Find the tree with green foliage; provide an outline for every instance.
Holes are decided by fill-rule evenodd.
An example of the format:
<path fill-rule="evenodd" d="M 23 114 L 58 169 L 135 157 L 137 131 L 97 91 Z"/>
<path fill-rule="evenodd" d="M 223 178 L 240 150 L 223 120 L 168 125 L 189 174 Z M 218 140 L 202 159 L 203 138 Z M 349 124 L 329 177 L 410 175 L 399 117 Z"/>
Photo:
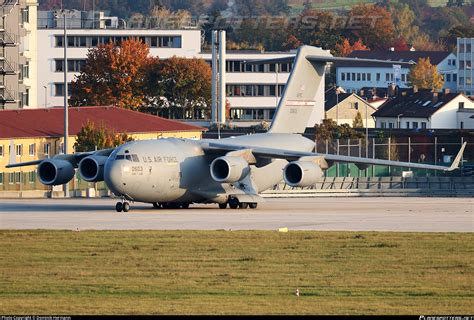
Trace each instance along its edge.
<path fill-rule="evenodd" d="M 354 128 L 363 128 L 364 126 L 362 117 L 360 112 L 358 111 L 353 121 L 352 126 Z"/>
<path fill-rule="evenodd" d="M 97 125 L 93 121 L 88 120 L 82 127 L 80 131 L 77 136 L 74 146 L 76 152 L 83 152 L 112 148 L 133 140 L 127 133 L 117 133 L 113 130 L 109 128 L 104 124 Z"/>
<path fill-rule="evenodd" d="M 338 125 L 334 120 L 330 119 L 324 119 L 321 124 L 316 124 L 314 128 L 315 128 L 315 140 L 319 142 L 323 142 L 327 140 L 340 139 L 359 139 L 364 137 L 364 134 L 356 131 L 347 124 Z"/>

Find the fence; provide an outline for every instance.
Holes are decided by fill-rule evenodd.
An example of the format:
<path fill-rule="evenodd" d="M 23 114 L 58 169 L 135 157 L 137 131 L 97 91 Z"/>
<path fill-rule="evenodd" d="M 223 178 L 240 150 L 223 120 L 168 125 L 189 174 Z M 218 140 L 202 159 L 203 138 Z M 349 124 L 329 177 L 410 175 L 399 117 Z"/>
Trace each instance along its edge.
<path fill-rule="evenodd" d="M 453 138 L 449 137 L 399 137 L 393 138 L 345 139 L 340 139 L 320 141 L 316 141 L 316 152 L 324 154 L 333 154 L 408 162 L 442 165 L 448 166 L 453 160 L 464 142 L 468 142 L 462 159 L 461 166 L 467 168 L 474 164 L 474 138 L 470 137 Z M 373 166 L 362 170 L 353 164 L 336 163 L 325 172 L 325 176 L 330 177 L 334 176 L 345 177 L 360 177 L 401 176 L 403 171 L 412 171 L 415 176 L 461 175 L 463 170 L 447 173 L 431 170 L 416 169 L 412 170 L 408 167 L 399 167 Z"/>
<path fill-rule="evenodd" d="M 325 153 L 383 159 L 430 164 L 449 165 L 464 142 L 468 142 L 465 150 L 462 164 L 463 169 L 474 167 L 474 137 L 465 138 L 435 137 L 409 137 L 405 138 L 392 138 L 380 139 L 376 138 L 352 140 L 338 139 L 316 143 L 316 151 L 323 154 Z M 32 190 L 53 191 L 52 187 L 44 186 L 39 181 L 34 167 L 24 167 L 15 172 L 0 172 L 0 191 L 28 191 Z M 336 164 L 325 171 L 325 177 L 376 177 L 401 176 L 402 172 L 411 169 L 406 168 L 379 166 L 372 166 L 366 169 L 362 170 L 353 164 Z M 91 188 L 102 193 L 106 192 L 107 188 L 104 182 L 90 183 L 83 180 L 77 173 L 74 178 L 69 184 L 71 190 L 79 194 Z M 430 170 L 413 170 L 414 177 L 447 176 L 461 176 L 464 171 L 460 170 L 448 173 Z M 55 190 L 60 191 L 62 186 L 57 186 Z"/>

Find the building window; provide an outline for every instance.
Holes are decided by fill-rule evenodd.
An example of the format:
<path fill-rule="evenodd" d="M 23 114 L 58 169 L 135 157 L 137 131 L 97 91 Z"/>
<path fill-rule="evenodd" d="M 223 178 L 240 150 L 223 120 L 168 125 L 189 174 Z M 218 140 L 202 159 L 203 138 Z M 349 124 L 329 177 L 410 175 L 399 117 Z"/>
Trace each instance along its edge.
<path fill-rule="evenodd" d="M 3 185 L 4 183 L 4 173 L 2 172 L 0 172 L 0 185 Z"/>
<path fill-rule="evenodd" d="M 376 73 L 376 80 L 378 83 L 381 79 L 381 74 L 380 73 Z"/>
<path fill-rule="evenodd" d="M 64 37 L 62 36 L 55 36 L 55 41 L 56 47 L 62 47 L 64 46 L 63 41 L 64 43 Z"/>
<path fill-rule="evenodd" d="M 464 124 L 461 120 L 460 125 L 460 129 L 464 129 Z"/>
<path fill-rule="evenodd" d="M 367 73 L 367 81 L 371 81 L 371 73 Z"/>
<path fill-rule="evenodd" d="M 402 74 L 401 76 L 401 80 L 404 82 L 408 81 L 407 80 L 407 74 Z"/>
<path fill-rule="evenodd" d="M 22 175 L 23 177 L 22 172 L 15 172 L 15 180 L 16 184 L 21 184 L 23 181 L 22 177 Z"/>
<path fill-rule="evenodd" d="M 366 73 L 362 73 L 362 81 L 366 81 Z"/>
<path fill-rule="evenodd" d="M 381 128 L 386 128 L 386 123 L 385 122 L 381 122 Z"/>
<path fill-rule="evenodd" d="M 459 102 L 459 109 L 464 109 L 464 102 Z"/>
<path fill-rule="evenodd" d="M 426 129 L 427 127 L 427 123 L 425 122 L 421 122 L 421 127 L 422 129 Z"/>
<path fill-rule="evenodd" d="M 54 84 L 55 88 L 55 96 L 64 96 L 64 83 L 56 83 Z M 71 94 L 71 85 L 69 82 L 68 87 L 68 96 L 72 95 Z"/>
<path fill-rule="evenodd" d="M 389 73 L 385 73 L 385 81 L 388 81 L 386 82 L 390 81 L 390 74 Z"/>
<path fill-rule="evenodd" d="M 9 184 L 14 184 L 15 182 L 15 174 L 14 172 L 10 172 L 9 175 Z"/>
<path fill-rule="evenodd" d="M 21 10 L 21 21 L 22 25 L 24 23 L 29 23 L 29 9 L 28 7 L 26 8 Z"/>
<path fill-rule="evenodd" d="M 415 129 L 419 128 L 418 127 L 418 122 L 412 122 L 412 127 Z"/>
<path fill-rule="evenodd" d="M 49 156 L 50 154 L 50 143 L 46 143 L 43 148 L 45 156 Z"/>
<path fill-rule="evenodd" d="M 26 89 L 26 92 L 22 93 L 20 93 L 20 104 L 23 108 L 23 106 L 28 106 L 29 104 L 29 89 Z"/>
<path fill-rule="evenodd" d="M 3 157 L 4 155 L 4 149 L 3 145 L 0 145 L 0 157 Z"/>
<path fill-rule="evenodd" d="M 36 171 L 33 171 L 29 172 L 29 183 L 33 184 L 34 182 L 35 184 L 36 178 Z"/>
<path fill-rule="evenodd" d="M 451 82 L 451 74 L 446 74 L 446 80 L 447 82 Z"/>
<path fill-rule="evenodd" d="M 20 144 L 18 145 L 16 145 L 16 156 L 22 156 L 22 145 Z"/>
<path fill-rule="evenodd" d="M 456 82 L 457 80 L 457 74 L 453 74 L 453 82 Z"/>
<path fill-rule="evenodd" d="M 31 156 L 35 156 L 35 155 L 36 151 L 35 153 L 36 145 L 34 144 L 30 144 L 29 147 L 29 155 Z"/>
<path fill-rule="evenodd" d="M 352 73 L 352 81 L 356 81 L 356 73 Z"/>
<path fill-rule="evenodd" d="M 406 129 L 410 129 L 410 123 L 408 120 L 406 123 Z"/>
<path fill-rule="evenodd" d="M 345 81 L 345 73 L 341 73 L 341 80 L 344 81 Z"/>

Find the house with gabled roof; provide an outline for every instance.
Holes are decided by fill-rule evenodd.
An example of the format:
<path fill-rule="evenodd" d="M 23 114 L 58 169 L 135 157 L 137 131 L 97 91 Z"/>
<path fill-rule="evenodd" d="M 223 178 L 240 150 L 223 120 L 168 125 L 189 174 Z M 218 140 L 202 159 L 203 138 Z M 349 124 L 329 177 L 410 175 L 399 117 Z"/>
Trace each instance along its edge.
<path fill-rule="evenodd" d="M 452 93 L 447 89 L 442 92 L 433 92 L 430 90 L 415 90 L 409 91 L 405 91 L 396 97 L 388 100 L 373 114 L 376 121 L 376 128 L 383 128 L 418 129 L 474 129 L 474 102 L 468 97 L 461 93 Z"/>

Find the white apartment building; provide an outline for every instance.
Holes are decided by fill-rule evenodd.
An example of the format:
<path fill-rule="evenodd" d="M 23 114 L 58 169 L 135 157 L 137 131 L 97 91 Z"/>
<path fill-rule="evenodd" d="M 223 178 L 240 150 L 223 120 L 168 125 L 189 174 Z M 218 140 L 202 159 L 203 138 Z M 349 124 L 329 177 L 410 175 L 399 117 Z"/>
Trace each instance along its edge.
<path fill-rule="evenodd" d="M 194 28 L 178 30 L 150 29 L 128 29 L 120 28 L 114 17 L 101 17 L 96 24 L 92 25 L 92 19 L 84 18 L 85 13 L 75 12 L 75 18 L 70 19 L 67 23 L 67 39 L 68 73 L 67 77 L 69 83 L 79 74 L 85 62 L 88 50 L 102 43 L 107 43 L 111 41 L 119 42 L 128 37 L 138 37 L 148 44 L 152 55 L 162 58 L 168 58 L 173 56 L 193 58 L 202 58 L 210 63 L 211 59 L 211 53 L 201 52 L 201 43 L 202 39 L 201 30 Z M 226 66 L 227 98 L 231 106 L 231 121 L 237 125 L 247 125 L 266 120 L 271 120 L 288 78 L 291 68 L 291 64 L 280 64 L 277 69 L 275 64 L 257 65 L 244 64 L 247 61 L 285 57 L 292 54 L 287 52 L 269 53 L 263 53 L 256 51 L 228 51 L 226 55 Z M 38 107 L 59 107 L 64 105 L 64 61 L 63 26 L 62 17 L 58 20 L 54 18 L 53 13 L 45 11 L 40 11 L 38 21 L 38 71 L 42 76 L 38 78 Z"/>
<path fill-rule="evenodd" d="M 0 109 L 13 109 L 26 108 L 36 105 L 37 65 L 36 16 L 37 4 L 36 0 L 4 0 L 0 6 L 0 12 L 2 16 L 0 19 Z"/>
<path fill-rule="evenodd" d="M 419 58 L 430 58 L 431 64 L 436 65 L 439 73 L 442 75 L 445 81 L 443 89 L 449 89 L 452 91 L 456 91 L 458 75 L 457 74 L 458 70 L 456 64 L 456 55 L 449 52 L 411 51 L 355 51 L 348 57 L 359 58 L 386 60 L 394 61 L 393 65 L 389 65 L 373 62 L 340 62 L 336 63 L 336 79 L 337 85 L 343 88 L 348 92 L 357 92 L 361 89 L 366 87 L 371 88 L 386 88 L 393 83 L 400 88 L 409 88 L 408 77 L 410 69 L 410 65 L 399 65 L 400 68 L 392 66 L 399 62 L 417 62 Z"/>
<path fill-rule="evenodd" d="M 458 38 L 457 41 L 458 74 L 457 90 L 469 96 L 474 95 L 474 68 L 473 70 L 474 62 L 474 38 Z"/>

